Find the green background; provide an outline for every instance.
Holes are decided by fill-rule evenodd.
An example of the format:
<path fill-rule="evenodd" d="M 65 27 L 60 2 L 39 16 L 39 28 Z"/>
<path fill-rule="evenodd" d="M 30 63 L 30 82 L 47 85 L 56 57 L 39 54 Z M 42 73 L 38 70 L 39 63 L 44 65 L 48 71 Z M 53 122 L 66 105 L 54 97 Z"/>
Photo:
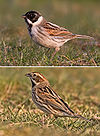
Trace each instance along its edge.
<path fill-rule="evenodd" d="M 41 68 L 35 67 L 37 68 L 0 68 L 0 133 L 3 136 L 7 135 L 8 136 L 26 135 L 27 133 L 27 136 L 36 135 L 36 136 L 41 135 L 53 135 L 55 136 L 60 135 L 65 136 L 69 134 L 70 135 L 76 135 L 80 134 L 85 135 L 100 135 L 100 75 L 99 77 L 100 69 L 98 68 L 45 68 Z M 47 119 L 46 115 L 40 111 L 34 104 L 31 97 L 31 84 L 30 80 L 26 77 L 25 76 L 26 73 L 32 72 L 33 71 L 42 73 L 47 79 L 50 83 L 51 87 L 55 90 L 55 92 L 61 96 L 63 100 L 67 102 L 72 110 L 76 113 L 80 114 L 89 119 L 94 118 L 96 119 L 91 123 L 89 123 L 85 121 L 80 119 L 64 118 L 59 118 L 54 121 L 53 122 L 54 116 L 53 118 L 49 118 Z M 44 116 L 45 115 L 45 122 L 43 125 L 43 120 Z"/>
<path fill-rule="evenodd" d="M 27 66 L 32 65 L 30 66 L 43 65 L 48 66 L 53 65 L 60 66 L 64 65 L 71 66 L 88 66 L 95 66 L 100 65 L 100 43 L 99 45 L 100 37 L 100 1 L 98 0 L 0 0 L 0 65 L 8 65 L 12 66 L 21 65 Z M 54 49 L 52 49 L 48 54 L 47 50 L 49 49 L 42 47 L 40 47 L 32 41 L 28 34 L 28 33 L 25 22 L 21 16 L 30 10 L 34 10 L 38 11 L 49 21 L 59 25 L 66 28 L 70 31 L 76 34 L 82 34 L 89 35 L 95 38 L 95 40 L 99 43 L 93 43 L 92 41 L 77 39 L 79 40 L 73 40 L 66 43 L 56 55 L 53 59 L 54 60 L 50 61 L 51 56 L 54 51 Z"/>

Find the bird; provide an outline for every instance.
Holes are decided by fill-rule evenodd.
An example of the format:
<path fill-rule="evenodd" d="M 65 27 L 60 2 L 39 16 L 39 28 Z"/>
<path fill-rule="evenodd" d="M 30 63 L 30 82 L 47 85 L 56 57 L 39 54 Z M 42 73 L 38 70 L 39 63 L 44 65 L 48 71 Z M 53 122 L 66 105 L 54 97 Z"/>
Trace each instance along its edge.
<path fill-rule="evenodd" d="M 29 34 L 33 41 L 39 45 L 46 47 L 50 49 L 50 48 L 54 48 L 55 50 L 55 51 L 52 55 L 52 59 L 56 53 L 60 50 L 60 47 L 70 40 L 78 38 L 85 39 L 89 39 L 94 40 L 94 38 L 86 35 L 82 35 L 74 34 L 65 28 L 61 27 L 57 25 L 47 21 L 41 14 L 42 13 L 40 13 L 36 11 L 33 10 L 29 11 L 23 15 L 22 16 L 24 19 L 27 25 L 27 28 L 29 32 Z"/>
<path fill-rule="evenodd" d="M 52 116 L 53 114 L 55 118 L 62 117 L 63 117 L 80 118 L 89 122 L 91 121 L 86 118 L 74 112 L 64 100 L 56 93 L 50 85 L 49 81 L 41 74 L 38 72 L 33 72 L 25 74 L 25 76 L 29 77 L 31 81 L 32 87 L 32 99 L 36 106 L 45 113 Z"/>

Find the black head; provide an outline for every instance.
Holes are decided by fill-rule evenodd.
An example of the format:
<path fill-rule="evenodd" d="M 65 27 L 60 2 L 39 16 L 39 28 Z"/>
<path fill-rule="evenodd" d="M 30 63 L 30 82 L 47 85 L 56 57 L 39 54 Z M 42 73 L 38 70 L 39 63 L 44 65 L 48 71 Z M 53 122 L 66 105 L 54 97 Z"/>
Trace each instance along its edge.
<path fill-rule="evenodd" d="M 41 14 L 35 11 L 28 11 L 25 15 L 21 16 L 26 20 L 24 21 L 28 24 L 36 22 L 41 15 Z"/>

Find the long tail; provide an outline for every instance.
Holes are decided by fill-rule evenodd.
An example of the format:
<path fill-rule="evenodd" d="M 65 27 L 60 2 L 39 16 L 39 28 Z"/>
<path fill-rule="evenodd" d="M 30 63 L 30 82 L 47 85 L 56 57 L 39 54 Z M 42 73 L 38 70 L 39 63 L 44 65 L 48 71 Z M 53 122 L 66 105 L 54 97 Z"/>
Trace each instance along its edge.
<path fill-rule="evenodd" d="M 91 122 L 92 121 L 80 115 L 76 115 L 76 118 L 80 118 L 87 121 L 87 122 Z"/>
<path fill-rule="evenodd" d="M 93 37 L 85 35 L 80 35 L 76 34 L 75 37 L 75 38 L 86 39 L 95 40 Z"/>

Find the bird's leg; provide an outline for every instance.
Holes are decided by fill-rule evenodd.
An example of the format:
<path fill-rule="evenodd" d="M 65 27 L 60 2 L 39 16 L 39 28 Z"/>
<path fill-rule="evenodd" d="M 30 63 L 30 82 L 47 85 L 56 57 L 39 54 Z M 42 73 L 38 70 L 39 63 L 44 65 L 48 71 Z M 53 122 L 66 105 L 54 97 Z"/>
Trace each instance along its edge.
<path fill-rule="evenodd" d="M 45 114 L 43 114 L 43 116 L 41 120 L 40 121 L 42 126 L 46 125 L 45 124 Z"/>
<path fill-rule="evenodd" d="M 60 49 L 61 48 L 57 47 L 56 46 L 55 51 L 52 55 L 50 61 L 54 58 L 55 55 Z"/>
<path fill-rule="evenodd" d="M 41 120 L 42 126 L 49 126 L 50 118 L 51 120 L 52 116 L 51 114 L 44 114 Z"/>
<path fill-rule="evenodd" d="M 50 119 L 53 119 L 51 122 L 51 123 L 55 122 L 55 120 L 59 117 L 57 117 L 52 114 L 50 114 Z M 54 117 L 55 118 L 53 118 L 53 117 Z"/>
<path fill-rule="evenodd" d="M 47 126 L 52 126 L 54 121 L 55 121 L 56 117 L 52 114 L 48 114 L 46 119 L 47 121 L 46 126 L 49 127 Z"/>
<path fill-rule="evenodd" d="M 49 47 L 46 53 L 47 55 L 49 53 L 50 49 Z"/>
<path fill-rule="evenodd" d="M 59 117 L 54 116 L 54 120 L 53 118 L 52 123 Z"/>
<path fill-rule="evenodd" d="M 50 57 L 50 49 L 52 48 L 48 48 L 48 49 L 45 54 L 49 57 Z"/>

